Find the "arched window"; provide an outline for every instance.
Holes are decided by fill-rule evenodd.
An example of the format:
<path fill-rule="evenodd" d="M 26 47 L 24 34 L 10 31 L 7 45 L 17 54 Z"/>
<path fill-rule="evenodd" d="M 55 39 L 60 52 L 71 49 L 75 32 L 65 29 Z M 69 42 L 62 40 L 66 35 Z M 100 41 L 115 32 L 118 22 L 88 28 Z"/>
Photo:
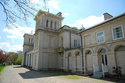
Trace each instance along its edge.
<path fill-rule="evenodd" d="M 49 21 L 47 19 L 46 23 L 46 27 L 48 27 L 48 23 Z"/>
<path fill-rule="evenodd" d="M 104 48 L 100 50 L 99 53 L 105 53 L 106 51 L 106 49 Z"/>
<path fill-rule="evenodd" d="M 54 26 L 56 30 L 56 21 L 54 25 Z"/>
<path fill-rule="evenodd" d="M 91 55 L 92 53 L 89 49 L 86 53 L 86 55 Z"/>
<path fill-rule="evenodd" d="M 51 21 L 50 25 L 51 29 L 53 25 L 52 26 L 52 21 Z"/>

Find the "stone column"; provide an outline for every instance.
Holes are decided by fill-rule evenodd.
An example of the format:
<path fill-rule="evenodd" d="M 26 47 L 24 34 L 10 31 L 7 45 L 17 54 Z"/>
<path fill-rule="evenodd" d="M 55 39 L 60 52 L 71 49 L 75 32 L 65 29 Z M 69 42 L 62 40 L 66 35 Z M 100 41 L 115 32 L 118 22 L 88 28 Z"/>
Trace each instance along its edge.
<path fill-rule="evenodd" d="M 98 59 L 98 54 L 97 53 L 93 53 L 93 58 L 92 56 L 93 62 L 93 73 L 94 73 L 98 71 L 99 71 L 99 66 L 98 62 L 99 64 Z"/>
<path fill-rule="evenodd" d="M 27 67 L 28 65 L 28 53 L 27 55 Z"/>
<path fill-rule="evenodd" d="M 32 61 L 33 63 L 32 58 L 32 53 L 31 56 L 31 68 L 32 66 Z"/>
<path fill-rule="evenodd" d="M 86 63 L 87 63 L 86 59 L 87 59 L 83 48 L 83 54 L 84 66 L 84 75 L 88 74 L 87 73 L 87 68 Z"/>
<path fill-rule="evenodd" d="M 26 64 L 27 58 L 26 54 L 25 56 L 25 66 L 28 66 Z"/>
<path fill-rule="evenodd" d="M 30 53 L 29 56 L 29 65 L 28 65 L 30 68 Z"/>
<path fill-rule="evenodd" d="M 88 74 L 87 73 L 87 71 L 86 60 L 87 59 L 85 54 L 85 52 L 83 56 L 84 60 L 84 75 Z"/>
<path fill-rule="evenodd" d="M 26 55 L 26 66 L 28 66 L 28 55 Z"/>
<path fill-rule="evenodd" d="M 28 58 L 27 62 L 28 62 L 27 66 L 29 67 L 29 53 L 27 57 L 28 57 L 27 60 Z"/>
<path fill-rule="evenodd" d="M 34 55 L 32 55 L 32 69 L 34 69 Z"/>

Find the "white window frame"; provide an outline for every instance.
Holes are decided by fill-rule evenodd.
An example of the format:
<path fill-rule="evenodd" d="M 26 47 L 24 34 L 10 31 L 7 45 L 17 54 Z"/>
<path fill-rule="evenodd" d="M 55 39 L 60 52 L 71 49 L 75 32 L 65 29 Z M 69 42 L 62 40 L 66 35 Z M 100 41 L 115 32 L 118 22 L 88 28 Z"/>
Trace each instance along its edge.
<path fill-rule="evenodd" d="M 100 31 L 100 32 L 97 32 L 96 35 L 96 43 L 101 44 L 99 43 L 104 43 L 105 42 L 105 38 L 104 31 Z M 98 42 L 98 38 L 97 34 L 101 32 L 102 32 L 103 32 L 103 36 L 104 40 L 103 42 Z"/>
<path fill-rule="evenodd" d="M 121 25 L 117 26 L 112 28 L 112 34 L 113 40 L 116 40 L 123 39 L 124 37 L 124 35 L 123 26 Z M 116 27 L 121 27 L 122 31 L 122 33 L 123 37 L 119 38 L 114 39 L 116 38 L 114 38 L 114 34 L 113 29 L 118 28 Z"/>

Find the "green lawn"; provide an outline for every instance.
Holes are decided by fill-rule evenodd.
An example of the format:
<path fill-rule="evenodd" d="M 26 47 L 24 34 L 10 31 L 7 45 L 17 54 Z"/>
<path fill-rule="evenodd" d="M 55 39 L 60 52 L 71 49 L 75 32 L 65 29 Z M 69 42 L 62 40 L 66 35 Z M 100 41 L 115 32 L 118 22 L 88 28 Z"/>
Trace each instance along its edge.
<path fill-rule="evenodd" d="M 0 65 L 0 75 L 1 73 L 6 66 L 4 66 Z"/>
<path fill-rule="evenodd" d="M 50 76 L 54 76 L 62 78 L 71 79 L 79 79 L 83 76 L 76 75 L 72 75 L 67 73 L 60 72 L 48 71 L 43 71 L 41 72 Z"/>
<path fill-rule="evenodd" d="M 60 75 L 59 77 L 63 78 L 72 79 L 80 79 L 81 77 L 82 76 L 74 75 Z"/>

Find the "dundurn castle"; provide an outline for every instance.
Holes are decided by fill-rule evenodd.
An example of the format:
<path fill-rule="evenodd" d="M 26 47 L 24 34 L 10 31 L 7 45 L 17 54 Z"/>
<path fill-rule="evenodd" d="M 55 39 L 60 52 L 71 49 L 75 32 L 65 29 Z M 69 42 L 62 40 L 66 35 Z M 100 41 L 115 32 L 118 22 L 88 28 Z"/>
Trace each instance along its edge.
<path fill-rule="evenodd" d="M 34 19 L 36 22 L 35 33 L 33 34 L 24 34 L 23 56 L 23 58 L 22 65 L 25 66 L 29 67 L 35 70 L 59 70 L 73 73 L 82 74 L 93 74 L 93 75 L 98 77 L 103 76 L 108 74 L 113 75 L 114 75 L 119 72 L 120 74 L 125 75 L 125 13 L 122 14 L 114 17 L 108 13 L 104 13 L 104 21 L 98 24 L 87 29 L 78 29 L 74 27 L 70 27 L 66 25 L 62 26 L 62 20 L 64 19 L 61 12 L 57 13 L 56 15 L 51 13 L 40 10 L 37 14 Z"/>

